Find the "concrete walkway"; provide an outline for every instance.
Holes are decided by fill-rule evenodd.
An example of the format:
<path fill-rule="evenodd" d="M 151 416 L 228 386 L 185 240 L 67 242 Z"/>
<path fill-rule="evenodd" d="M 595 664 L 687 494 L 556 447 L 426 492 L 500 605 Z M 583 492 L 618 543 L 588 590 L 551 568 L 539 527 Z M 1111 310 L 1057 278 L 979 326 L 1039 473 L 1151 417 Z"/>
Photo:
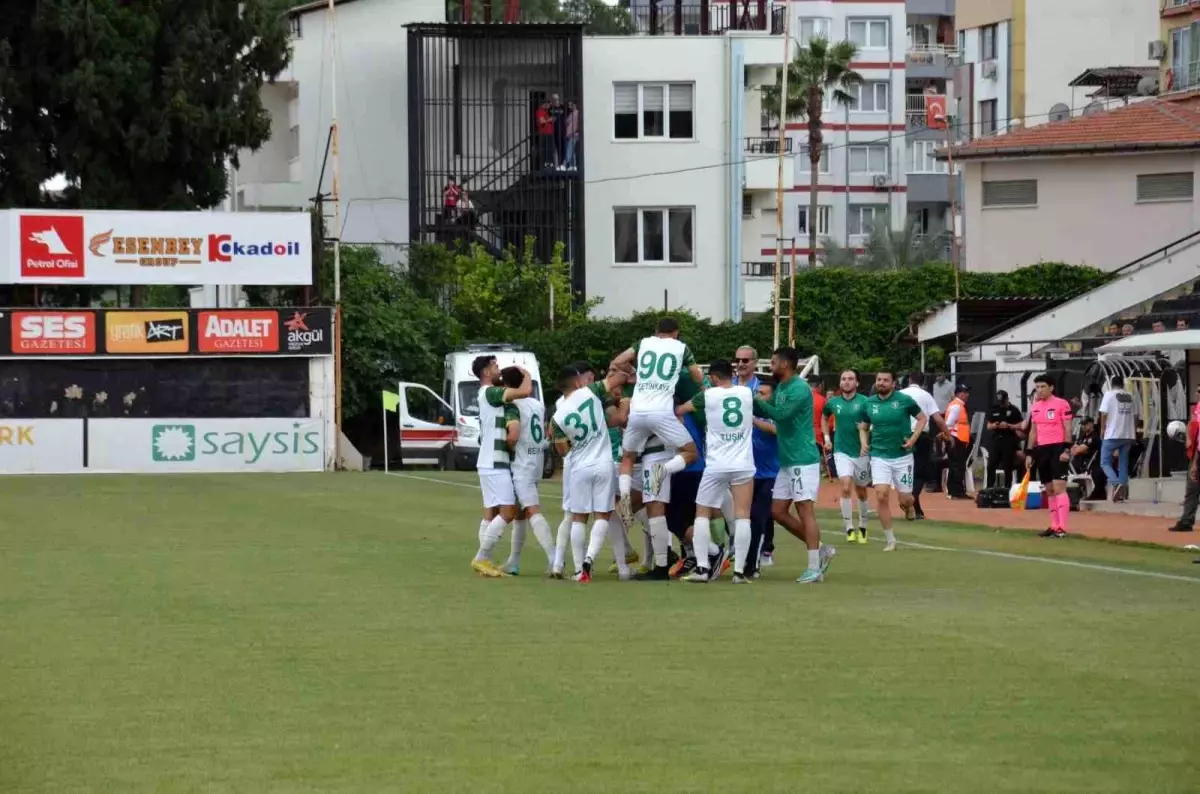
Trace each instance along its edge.
<path fill-rule="evenodd" d="M 1069 533 L 1098 538 L 1128 540 L 1177 547 L 1193 544 L 1200 545 L 1200 530 L 1189 533 L 1175 533 L 1166 531 L 1175 519 L 1135 515 L 1083 511 L 1070 513 L 1067 529 Z M 978 509 L 973 500 L 950 500 L 940 493 L 927 493 L 922 495 L 922 505 L 927 519 L 939 522 L 963 523 L 1001 528 L 1040 531 L 1049 527 L 1048 513 L 1044 510 Z M 836 483 L 824 482 L 822 486 L 818 507 L 838 510 L 841 491 Z M 872 505 L 876 502 L 872 494 Z"/>

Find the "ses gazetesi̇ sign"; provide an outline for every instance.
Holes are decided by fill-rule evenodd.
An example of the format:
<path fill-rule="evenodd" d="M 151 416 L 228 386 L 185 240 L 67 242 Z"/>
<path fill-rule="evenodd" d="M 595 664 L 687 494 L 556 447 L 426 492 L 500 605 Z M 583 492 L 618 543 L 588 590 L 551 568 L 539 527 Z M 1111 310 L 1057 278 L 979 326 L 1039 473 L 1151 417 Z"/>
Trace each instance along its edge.
<path fill-rule="evenodd" d="M 5 257 L 0 257 L 0 283 L 85 284 L 183 284 L 310 285 L 312 277 L 311 222 L 306 213 L 248 213 L 8 210 L 0 212 Z"/>

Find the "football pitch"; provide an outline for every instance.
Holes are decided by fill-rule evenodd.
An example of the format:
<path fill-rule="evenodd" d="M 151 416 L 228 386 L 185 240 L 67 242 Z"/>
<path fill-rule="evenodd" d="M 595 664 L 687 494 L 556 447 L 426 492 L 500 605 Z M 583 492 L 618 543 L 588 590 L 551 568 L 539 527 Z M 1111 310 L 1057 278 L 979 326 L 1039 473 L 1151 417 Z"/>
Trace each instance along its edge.
<path fill-rule="evenodd" d="M 1200 790 L 1200 634 L 1197 630 L 1200 569 L 1182 552 L 1080 540 L 1050 541 L 988 529 L 899 522 L 900 551 L 841 543 L 838 517 L 826 511 L 821 522 L 840 551 L 823 585 L 796 586 L 805 555 L 786 532 L 777 537 L 778 563 L 753 585 L 619 582 L 603 573 L 590 585 L 542 580 L 544 556 L 531 537 L 517 579 L 482 580 L 467 568 L 477 540 L 478 497 L 473 474 L 375 474 L 7 478 L 0 481 L 0 791 L 41 792 L 423 792 L 658 791 L 787 792 L 1179 792 Z M 547 482 L 543 494 L 557 525 L 559 485 Z"/>

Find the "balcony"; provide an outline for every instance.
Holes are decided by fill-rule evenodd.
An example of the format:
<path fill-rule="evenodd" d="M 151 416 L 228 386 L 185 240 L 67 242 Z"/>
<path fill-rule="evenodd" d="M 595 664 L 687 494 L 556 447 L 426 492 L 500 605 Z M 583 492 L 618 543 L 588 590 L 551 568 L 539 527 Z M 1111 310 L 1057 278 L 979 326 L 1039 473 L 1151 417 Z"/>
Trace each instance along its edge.
<path fill-rule="evenodd" d="M 774 137 L 750 137 L 744 139 L 745 183 L 744 188 L 748 191 L 778 190 L 779 139 Z M 792 139 L 788 138 L 784 142 L 783 188 L 786 190 L 795 186 L 795 173 L 794 156 L 792 152 Z"/>
<path fill-rule="evenodd" d="M 303 208 L 309 203 L 309 198 L 301 181 L 289 181 L 287 182 L 269 182 L 243 183 L 238 185 L 238 210 L 291 210 Z"/>
<path fill-rule="evenodd" d="M 777 263 L 773 260 L 749 261 L 742 263 L 742 275 L 746 278 L 774 278 Z M 790 276 L 790 260 L 791 254 L 785 254 L 780 269 L 782 279 Z"/>
<path fill-rule="evenodd" d="M 1167 85 L 1164 92 L 1190 91 L 1200 88 L 1200 62 L 1193 62 L 1186 65 L 1169 68 L 1167 74 Z"/>
<path fill-rule="evenodd" d="M 952 70 L 958 61 L 960 54 L 957 47 L 953 45 L 936 43 L 930 44 L 910 43 L 907 51 L 906 76 L 916 78 L 944 79 L 949 77 Z"/>
<path fill-rule="evenodd" d="M 912 138 L 917 139 L 923 139 L 944 138 L 947 133 L 945 128 L 929 128 L 927 118 L 927 94 L 908 94 L 905 99 L 906 117 L 906 128 Z M 949 98 L 947 98 L 948 124 L 953 127 L 954 121 L 953 115 L 948 112 L 951 110 Z"/>
<path fill-rule="evenodd" d="M 717 4 L 709 0 L 645 0 L 619 0 L 618 6 L 626 8 L 631 18 L 634 32 L 643 35 L 668 35 L 675 36 L 722 35 L 730 31 L 756 31 L 782 36 L 785 8 L 768 6 L 767 0 L 737 0 L 733 2 Z"/>
<path fill-rule="evenodd" d="M 907 200 L 910 204 L 923 203 L 948 204 L 951 190 L 950 175 L 946 173 L 934 173 L 924 172 L 914 173 L 910 171 L 907 175 Z"/>
<path fill-rule="evenodd" d="M 954 16 L 956 12 L 955 0 L 906 0 L 905 7 L 906 13 L 911 16 L 915 15 L 928 16 Z"/>

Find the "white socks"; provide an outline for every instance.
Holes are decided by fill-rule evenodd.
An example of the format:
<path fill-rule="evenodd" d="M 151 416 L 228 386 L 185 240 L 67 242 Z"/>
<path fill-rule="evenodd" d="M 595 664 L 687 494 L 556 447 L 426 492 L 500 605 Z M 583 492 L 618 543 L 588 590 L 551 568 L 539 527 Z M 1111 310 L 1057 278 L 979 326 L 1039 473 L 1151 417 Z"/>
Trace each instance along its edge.
<path fill-rule="evenodd" d="M 698 567 L 707 570 L 709 566 L 709 558 L 712 545 L 710 519 L 705 517 L 697 517 L 694 522 L 693 529 L 693 537 L 692 541 Z"/>
<path fill-rule="evenodd" d="M 585 524 L 572 521 L 570 528 L 570 538 L 572 550 L 572 555 L 576 573 L 581 572 L 583 564 L 585 560 L 585 548 L 587 532 Z"/>
<path fill-rule="evenodd" d="M 654 563 L 654 567 L 666 567 L 668 558 L 668 551 L 670 544 L 670 535 L 665 517 L 653 517 L 648 520 Z"/>
<path fill-rule="evenodd" d="M 553 557 L 552 570 L 557 572 L 561 572 L 565 565 L 565 557 L 571 524 L 571 514 L 566 514 L 557 528 L 555 547 L 555 552 Z"/>
<path fill-rule="evenodd" d="M 849 530 L 853 529 L 852 500 L 848 497 L 842 497 L 840 500 L 840 507 L 845 529 Z"/>
<path fill-rule="evenodd" d="M 529 518 L 529 523 L 537 540 L 543 549 L 547 556 L 548 561 L 552 563 L 555 558 L 555 543 L 552 537 L 549 523 L 543 514 L 538 513 Z"/>
<path fill-rule="evenodd" d="M 609 527 L 609 521 L 604 519 L 596 519 L 593 523 L 586 554 L 585 561 L 589 566 L 593 563 L 596 557 L 600 553 L 607 535 Z M 620 533 L 614 533 L 614 542 Z M 574 524 L 572 529 L 574 535 Z"/>
<path fill-rule="evenodd" d="M 858 500 L 859 510 L 859 527 L 865 529 L 868 525 L 868 520 L 869 504 L 866 498 Z"/>
<path fill-rule="evenodd" d="M 491 552 L 493 548 L 502 536 L 504 530 L 508 524 L 502 516 L 497 515 L 487 526 L 483 533 L 479 550 L 476 556 L 476 560 L 491 559 Z"/>
<path fill-rule="evenodd" d="M 750 519 L 736 519 L 734 523 L 734 533 L 733 542 L 735 554 L 734 567 L 734 573 L 743 574 L 750 550 L 751 536 L 751 524 Z"/>
<path fill-rule="evenodd" d="M 889 529 L 884 530 L 885 540 L 889 543 L 895 543 L 895 536 L 893 530 Z"/>
<path fill-rule="evenodd" d="M 511 545 L 510 555 L 507 564 L 515 567 L 519 565 L 519 558 L 524 545 L 528 525 L 526 521 L 522 519 L 518 519 L 513 522 L 511 537 L 510 535 Z"/>
<path fill-rule="evenodd" d="M 479 551 L 474 560 L 479 561 L 490 558 L 489 554 L 485 554 L 483 550 L 486 543 L 486 536 L 488 527 L 490 522 L 486 519 L 481 519 L 478 530 L 478 537 Z"/>
<path fill-rule="evenodd" d="M 617 519 L 616 524 L 619 531 L 613 532 L 611 536 L 613 552 L 617 567 L 620 578 L 628 578 L 630 569 L 626 559 L 629 547 L 626 533 L 624 529 L 624 525 Z M 593 534 L 597 530 L 593 525 Z"/>
<path fill-rule="evenodd" d="M 663 467 L 664 474 L 669 476 L 682 471 L 686 468 L 687 464 L 682 455 L 677 454 L 665 463 Z"/>
<path fill-rule="evenodd" d="M 819 550 L 808 550 L 808 569 L 813 570 L 820 570 L 820 554 Z"/>
<path fill-rule="evenodd" d="M 619 493 L 622 499 L 629 498 L 632 488 L 632 475 L 620 474 L 618 478 Z"/>
<path fill-rule="evenodd" d="M 653 545 L 649 528 L 649 521 L 644 507 L 638 511 L 634 518 L 641 523 L 643 530 L 643 545 L 642 564 L 648 568 L 652 566 L 654 555 Z"/>

